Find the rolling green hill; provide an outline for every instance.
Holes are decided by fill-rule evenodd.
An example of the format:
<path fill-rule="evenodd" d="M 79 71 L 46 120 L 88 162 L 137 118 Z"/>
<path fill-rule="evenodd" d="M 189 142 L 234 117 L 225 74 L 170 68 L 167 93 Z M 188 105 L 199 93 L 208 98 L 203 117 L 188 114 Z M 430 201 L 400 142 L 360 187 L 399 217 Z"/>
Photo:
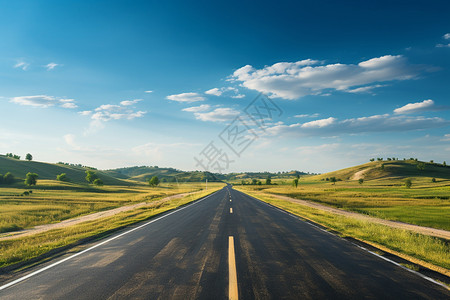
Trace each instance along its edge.
<path fill-rule="evenodd" d="M 215 182 L 223 180 L 224 176 L 220 174 L 216 174 L 208 172 L 194 171 L 183 171 L 172 168 L 160 168 L 156 166 L 134 166 L 136 167 L 117 168 L 119 169 L 106 170 L 105 173 L 117 178 L 127 179 L 145 182 L 149 180 L 152 176 L 158 176 L 160 180 L 171 182 L 194 182 L 203 181 L 206 179 L 211 182 Z"/>
<path fill-rule="evenodd" d="M 390 161 L 376 161 L 344 169 L 310 177 L 313 180 L 320 180 L 332 177 L 343 180 L 357 180 L 361 178 L 365 180 L 388 178 L 398 178 L 398 179 L 410 177 L 426 177 L 433 178 L 450 179 L 450 167 L 435 163 L 429 163 L 412 160 L 394 160 Z M 424 168 L 419 170 L 419 163 Z"/>
<path fill-rule="evenodd" d="M 38 174 L 40 179 L 47 179 L 56 180 L 56 176 L 62 173 L 66 173 L 71 182 L 76 183 L 88 183 L 85 179 L 86 176 L 85 171 L 86 169 L 82 167 L 70 166 L 62 164 L 55 164 L 31 161 L 18 160 L 0 155 L 0 174 L 4 174 L 10 171 L 17 179 L 24 179 L 29 171 L 30 172 Z M 131 183 L 114 177 L 102 171 L 95 170 L 99 178 L 107 185 L 130 185 Z"/>

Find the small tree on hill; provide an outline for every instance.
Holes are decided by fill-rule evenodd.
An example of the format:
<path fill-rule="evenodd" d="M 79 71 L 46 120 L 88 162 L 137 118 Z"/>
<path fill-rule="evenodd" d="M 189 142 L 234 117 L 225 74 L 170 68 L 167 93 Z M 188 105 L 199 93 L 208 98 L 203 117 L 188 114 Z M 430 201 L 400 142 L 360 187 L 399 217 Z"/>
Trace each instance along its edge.
<path fill-rule="evenodd" d="M 361 178 L 358 180 L 359 184 L 363 184 L 364 180 L 365 179 Z"/>
<path fill-rule="evenodd" d="M 26 154 L 26 159 L 27 161 L 31 161 L 33 158 L 33 156 L 29 153 Z"/>
<path fill-rule="evenodd" d="M 410 188 L 412 186 L 412 182 L 411 179 L 408 178 L 407 180 L 406 178 L 405 185 L 406 188 Z"/>
<path fill-rule="evenodd" d="M 11 172 L 7 172 L 4 176 L 3 178 L 3 182 L 7 184 L 11 184 L 15 181 L 15 177 L 14 176 Z"/>
<path fill-rule="evenodd" d="M 38 176 L 38 174 L 29 172 L 26 175 L 25 184 L 30 186 L 35 185 L 36 185 Z"/>
<path fill-rule="evenodd" d="M 423 170 L 425 169 L 425 163 L 421 162 L 419 164 L 418 162 L 417 168 L 422 171 Z"/>
<path fill-rule="evenodd" d="M 271 185 L 271 176 L 269 175 L 266 180 L 265 184 L 267 185 Z"/>
<path fill-rule="evenodd" d="M 99 178 L 98 178 L 94 180 L 93 183 L 94 185 L 99 186 L 103 186 L 103 181 Z"/>
<path fill-rule="evenodd" d="M 293 185 L 296 189 L 298 186 L 299 179 L 297 178 L 296 177 L 293 181 Z"/>
<path fill-rule="evenodd" d="M 334 186 L 337 181 L 336 177 L 331 177 L 330 180 L 333 184 Z"/>
<path fill-rule="evenodd" d="M 59 181 L 65 181 L 65 182 L 69 181 L 69 179 L 66 174 L 67 173 L 62 173 L 58 175 L 57 174 L 56 179 Z"/>
<path fill-rule="evenodd" d="M 159 178 L 157 176 L 153 176 L 149 181 L 149 185 L 153 187 L 158 186 L 160 182 Z"/>
<path fill-rule="evenodd" d="M 93 171 L 89 170 L 86 170 L 85 172 L 86 174 L 86 178 L 85 176 L 86 181 L 90 182 L 88 183 L 93 183 L 94 180 L 98 178 L 97 174 Z"/>
<path fill-rule="evenodd" d="M 434 184 L 436 182 L 436 178 L 432 178 L 431 182 L 432 181 Z"/>

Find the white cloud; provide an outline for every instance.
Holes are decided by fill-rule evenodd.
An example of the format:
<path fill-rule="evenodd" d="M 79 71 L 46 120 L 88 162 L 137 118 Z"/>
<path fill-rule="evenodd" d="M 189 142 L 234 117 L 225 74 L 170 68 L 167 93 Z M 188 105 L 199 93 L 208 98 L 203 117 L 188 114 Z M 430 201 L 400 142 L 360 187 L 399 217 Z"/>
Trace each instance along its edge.
<path fill-rule="evenodd" d="M 344 134 L 357 134 L 373 132 L 399 132 L 442 127 L 450 125 L 450 122 L 444 119 L 436 117 L 431 118 L 403 116 L 394 116 L 387 114 L 382 115 L 377 115 L 366 117 L 347 119 L 340 121 L 335 118 L 330 118 L 304 123 L 297 123 L 289 125 L 281 124 L 273 126 L 267 129 L 267 132 L 272 135 L 283 136 L 287 135 L 298 136 L 334 136 Z"/>
<path fill-rule="evenodd" d="M 203 105 L 191 107 L 183 109 L 182 110 L 182 111 L 191 112 L 199 112 L 206 111 L 210 109 L 210 105 L 204 104 Z"/>
<path fill-rule="evenodd" d="M 445 142 L 450 141 L 450 134 L 445 134 L 444 137 L 439 141 L 447 141 Z"/>
<path fill-rule="evenodd" d="M 239 90 L 237 88 L 233 87 L 223 87 L 221 88 L 213 88 L 205 92 L 205 94 L 217 96 L 228 96 L 232 98 L 238 99 L 243 98 L 246 96 L 242 94 L 239 94 Z"/>
<path fill-rule="evenodd" d="M 221 96 L 223 92 L 224 91 L 222 91 L 217 88 L 215 88 L 205 91 L 205 94 L 213 95 L 217 96 Z"/>
<path fill-rule="evenodd" d="M 319 113 L 316 113 L 312 114 L 304 114 L 296 115 L 293 117 L 300 118 L 315 118 L 319 116 Z"/>
<path fill-rule="evenodd" d="M 52 70 L 56 67 L 60 65 L 52 62 L 46 65 L 45 64 L 45 68 L 48 70 L 46 71 Z"/>
<path fill-rule="evenodd" d="M 119 103 L 123 106 L 129 106 L 137 103 L 143 100 L 144 99 L 135 99 L 133 100 L 128 100 L 122 101 Z"/>
<path fill-rule="evenodd" d="M 432 110 L 434 106 L 434 101 L 430 99 L 421 102 L 413 103 L 406 104 L 405 106 L 398 108 L 394 110 L 394 113 L 399 114 L 404 114 L 420 112 Z"/>
<path fill-rule="evenodd" d="M 437 44 L 436 47 L 441 48 L 450 48 L 450 43 L 448 44 Z"/>
<path fill-rule="evenodd" d="M 63 138 L 67 145 L 68 145 L 75 149 L 80 149 L 80 147 L 76 144 L 75 139 L 75 135 L 71 134 L 67 134 L 63 136 Z"/>
<path fill-rule="evenodd" d="M 450 40 L 450 33 L 446 33 L 443 37 L 443 38 L 448 40 L 449 38 Z"/>
<path fill-rule="evenodd" d="M 231 77 L 230 81 L 240 81 L 244 87 L 266 93 L 274 97 L 278 97 L 286 99 L 296 99 L 308 95 L 319 95 L 323 93 L 329 93 L 330 90 L 337 90 L 346 92 L 351 91 L 355 92 L 355 88 L 360 87 L 359 91 L 376 87 L 373 83 L 397 80 L 405 80 L 414 78 L 418 73 L 417 67 L 408 64 L 405 58 L 400 55 L 394 56 L 388 55 L 361 62 L 357 65 L 336 63 L 338 64 L 318 65 L 322 62 L 311 60 L 307 60 L 291 63 L 284 62 L 265 67 L 259 70 L 247 65 L 235 71 Z M 372 87 L 361 87 L 368 85 Z"/>
<path fill-rule="evenodd" d="M 152 93 L 154 91 L 150 90 L 148 90 L 143 92 L 147 93 Z"/>
<path fill-rule="evenodd" d="M 24 61 L 20 61 L 14 65 L 14 68 L 19 68 L 25 71 L 26 70 L 27 70 L 30 65 L 30 64 Z"/>
<path fill-rule="evenodd" d="M 345 92 L 354 93 L 368 93 L 372 92 L 373 89 L 383 87 L 387 85 L 381 85 L 377 84 L 377 85 L 368 86 L 360 87 L 352 89 L 345 90 L 347 91 Z"/>
<path fill-rule="evenodd" d="M 166 99 L 179 102 L 186 102 L 190 103 L 193 102 L 202 101 L 206 100 L 206 98 L 197 93 L 183 93 L 179 94 L 176 94 L 167 96 Z"/>
<path fill-rule="evenodd" d="M 216 109 L 210 112 L 195 112 L 194 114 L 196 118 L 196 119 L 204 121 L 219 122 L 225 122 L 231 120 L 241 113 L 231 108 L 216 108 Z"/>
<path fill-rule="evenodd" d="M 92 114 L 92 111 L 82 111 L 78 113 L 83 116 L 88 116 Z"/>
<path fill-rule="evenodd" d="M 55 97 L 46 95 L 36 95 L 34 96 L 26 96 L 14 97 L 9 100 L 13 103 L 22 105 L 38 107 L 45 108 L 57 105 L 64 108 L 68 108 L 72 109 L 77 107 L 74 99 L 67 99 L 61 98 L 59 99 Z"/>
<path fill-rule="evenodd" d="M 308 122 L 301 125 L 302 128 L 320 128 L 329 126 L 333 124 L 334 124 L 337 119 L 332 117 L 330 117 L 326 119 L 322 119 Z"/>

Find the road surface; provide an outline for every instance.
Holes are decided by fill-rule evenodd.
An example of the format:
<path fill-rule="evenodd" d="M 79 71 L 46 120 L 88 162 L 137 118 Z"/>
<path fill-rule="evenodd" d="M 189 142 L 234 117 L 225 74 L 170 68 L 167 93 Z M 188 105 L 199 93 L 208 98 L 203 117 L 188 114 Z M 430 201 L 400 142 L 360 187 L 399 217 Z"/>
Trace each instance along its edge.
<path fill-rule="evenodd" d="M 381 299 L 450 299 L 450 292 L 445 288 L 359 248 L 355 245 L 227 186 L 223 189 L 191 205 L 121 232 L 78 253 L 38 266 L 29 272 L 0 285 L 0 299 L 219 299 Z"/>

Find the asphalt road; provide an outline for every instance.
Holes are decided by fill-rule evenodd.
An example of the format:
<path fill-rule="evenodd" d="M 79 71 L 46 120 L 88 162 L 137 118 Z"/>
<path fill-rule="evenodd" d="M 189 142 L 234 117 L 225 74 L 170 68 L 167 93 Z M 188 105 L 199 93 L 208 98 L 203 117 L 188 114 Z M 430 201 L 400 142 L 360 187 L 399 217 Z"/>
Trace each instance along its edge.
<path fill-rule="evenodd" d="M 355 245 L 230 188 L 226 187 L 205 199 L 147 223 L 137 225 L 130 231 L 124 231 L 85 250 L 74 257 L 68 256 L 37 267 L 28 273 L 28 279 L 15 278 L 16 283 L 5 288 L 5 283 L 0 283 L 0 299 L 227 299 L 235 293 L 242 299 L 450 299 L 450 293 L 447 289 L 365 251 Z"/>

